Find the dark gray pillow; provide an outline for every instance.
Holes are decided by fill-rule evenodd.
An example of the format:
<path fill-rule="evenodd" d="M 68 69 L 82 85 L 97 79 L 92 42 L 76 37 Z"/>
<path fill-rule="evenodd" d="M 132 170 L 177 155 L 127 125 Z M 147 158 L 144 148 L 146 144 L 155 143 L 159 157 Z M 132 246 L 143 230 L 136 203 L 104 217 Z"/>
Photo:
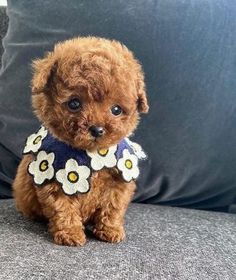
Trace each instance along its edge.
<path fill-rule="evenodd" d="M 5 53 L 3 59 L 3 67 L 0 78 L 0 177 L 1 183 L 0 192 L 4 192 L 4 185 L 10 184 L 14 176 L 16 166 L 21 156 L 21 150 L 26 136 L 38 127 L 38 122 L 32 114 L 30 106 L 30 83 L 31 75 L 30 64 L 32 59 L 43 56 L 46 50 L 51 50 L 55 42 L 79 35 L 93 35 L 117 39 L 126 44 L 143 64 L 151 108 L 149 115 L 144 117 L 134 139 L 143 145 L 149 155 L 149 160 L 143 163 L 135 200 L 141 202 L 227 211 L 233 208 L 236 196 L 236 69 L 235 59 L 236 39 L 236 8 L 235 1 L 213 0 L 180 1 L 164 0 L 124 0 L 114 1 L 106 0 L 90 1 L 80 0 L 62 1 L 13 0 L 8 2 L 8 12 L 10 23 L 8 34 L 4 41 Z"/>

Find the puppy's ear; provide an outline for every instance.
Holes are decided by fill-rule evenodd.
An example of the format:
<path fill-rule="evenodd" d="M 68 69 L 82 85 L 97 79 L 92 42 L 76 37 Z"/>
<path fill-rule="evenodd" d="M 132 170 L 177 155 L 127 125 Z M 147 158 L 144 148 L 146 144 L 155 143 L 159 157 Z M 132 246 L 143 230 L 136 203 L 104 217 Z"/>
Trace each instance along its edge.
<path fill-rule="evenodd" d="M 32 64 L 33 70 L 32 88 L 32 92 L 33 94 L 37 94 L 50 91 L 51 86 L 52 84 L 53 78 L 57 70 L 57 62 L 52 52 L 49 52 L 45 58 L 41 59 L 34 60 Z"/>
<path fill-rule="evenodd" d="M 146 90 L 144 80 L 144 75 L 142 71 L 140 71 L 139 75 L 138 73 L 137 86 L 137 95 L 138 93 L 137 108 L 139 113 L 147 113 L 149 111 L 149 107 L 146 95 Z"/>

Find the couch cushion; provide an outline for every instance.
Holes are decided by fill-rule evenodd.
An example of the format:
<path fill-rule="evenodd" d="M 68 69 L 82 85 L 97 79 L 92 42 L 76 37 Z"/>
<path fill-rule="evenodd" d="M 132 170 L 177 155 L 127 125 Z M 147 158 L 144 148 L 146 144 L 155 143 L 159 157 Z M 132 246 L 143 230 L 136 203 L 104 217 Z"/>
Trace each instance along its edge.
<path fill-rule="evenodd" d="M 0 247 L 1 279 L 117 279 L 157 279 L 161 280 L 174 279 L 192 280 L 201 279 L 208 280 L 236 279 L 236 242 L 235 235 L 236 221 L 235 216 L 231 214 L 208 212 L 204 211 L 139 204 L 130 204 L 126 218 L 126 226 L 127 238 L 125 242 L 115 245 L 99 241 L 89 236 L 87 244 L 83 247 L 74 248 L 60 246 L 53 244 L 45 226 L 46 225 L 23 219 L 16 211 L 11 200 L 0 201 Z"/>
<path fill-rule="evenodd" d="M 121 40 L 133 51 L 144 67 L 150 103 L 150 114 L 143 119 L 135 137 L 149 153 L 149 160 L 145 162 L 138 183 L 139 187 L 135 197 L 136 201 L 209 209 L 226 210 L 233 204 L 236 196 L 236 135 L 235 131 L 236 115 L 236 81 L 235 77 L 236 67 L 235 60 L 236 38 L 236 8 L 235 1 L 215 0 L 197 1 L 147 0 L 116 1 L 104 0 L 92 1 L 74 0 L 68 1 L 8 0 L 8 14 L 10 18 L 9 31 L 4 41 L 5 51 L 0 79 L 0 181 L 5 188 L 1 191 L 6 193 L 6 186 L 10 187 L 26 136 L 38 128 L 38 123 L 31 113 L 30 96 L 31 60 L 42 55 L 47 51 L 52 49 L 55 42 L 79 35 L 96 35 Z"/>
<path fill-rule="evenodd" d="M 2 40 L 6 33 L 8 25 L 8 18 L 6 14 L 6 7 L 4 7 L 0 6 L 0 68 L 1 66 L 1 59 L 3 51 L 2 42 Z M 1 2 L 0 4 L 1 6 Z"/>

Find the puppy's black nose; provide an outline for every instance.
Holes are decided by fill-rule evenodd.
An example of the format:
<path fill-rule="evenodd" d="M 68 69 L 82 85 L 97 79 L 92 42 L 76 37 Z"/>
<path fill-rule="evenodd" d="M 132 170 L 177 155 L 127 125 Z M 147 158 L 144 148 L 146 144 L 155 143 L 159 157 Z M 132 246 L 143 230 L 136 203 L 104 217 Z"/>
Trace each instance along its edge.
<path fill-rule="evenodd" d="M 103 127 L 91 126 L 89 129 L 90 132 L 92 136 L 98 138 L 96 137 L 100 137 L 104 134 L 104 130 Z"/>

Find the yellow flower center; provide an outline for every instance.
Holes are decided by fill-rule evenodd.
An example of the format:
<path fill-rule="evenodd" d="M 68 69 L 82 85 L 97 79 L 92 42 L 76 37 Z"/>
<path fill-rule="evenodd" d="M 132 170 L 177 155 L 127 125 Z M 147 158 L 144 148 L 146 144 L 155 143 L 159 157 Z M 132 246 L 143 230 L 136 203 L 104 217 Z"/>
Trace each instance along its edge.
<path fill-rule="evenodd" d="M 98 152 L 98 154 L 102 156 L 106 156 L 108 152 L 108 149 L 99 149 Z"/>
<path fill-rule="evenodd" d="M 125 161 L 125 164 L 126 168 L 131 169 L 133 166 L 132 161 L 128 159 Z"/>
<path fill-rule="evenodd" d="M 37 144 L 41 141 L 42 137 L 40 134 L 39 136 L 38 136 L 34 139 L 33 144 Z"/>
<path fill-rule="evenodd" d="M 44 172 L 45 171 L 48 169 L 48 161 L 47 160 L 43 160 L 40 164 L 39 167 L 40 171 Z"/>
<path fill-rule="evenodd" d="M 69 181 L 69 182 L 74 183 L 76 183 L 78 181 L 79 177 L 78 173 L 73 171 L 72 171 L 70 172 L 69 172 L 67 177 Z"/>

